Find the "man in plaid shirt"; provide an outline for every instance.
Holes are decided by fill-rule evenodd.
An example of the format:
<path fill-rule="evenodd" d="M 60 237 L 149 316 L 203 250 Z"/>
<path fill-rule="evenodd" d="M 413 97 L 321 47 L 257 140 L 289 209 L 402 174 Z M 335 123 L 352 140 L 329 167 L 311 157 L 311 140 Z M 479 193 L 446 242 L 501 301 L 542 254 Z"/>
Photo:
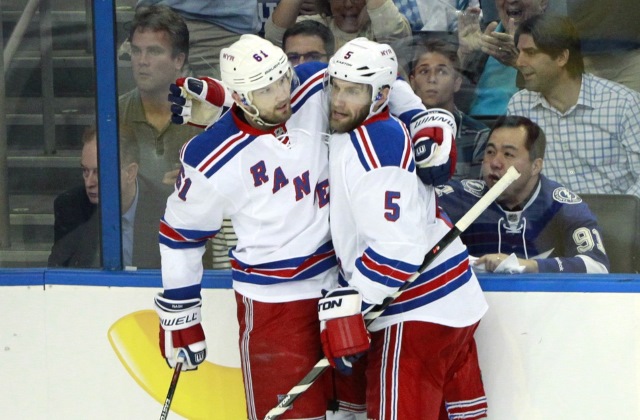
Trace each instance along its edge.
<path fill-rule="evenodd" d="M 578 193 L 612 193 L 640 195 L 640 94 L 622 85 L 585 73 L 578 34 L 574 26 L 568 18 L 546 15 L 533 17 L 522 23 L 518 29 L 515 38 L 519 53 L 516 65 L 524 77 L 525 89 L 515 94 L 509 102 L 507 114 L 525 116 L 542 126 L 548 138 L 548 144 L 544 174 Z"/>

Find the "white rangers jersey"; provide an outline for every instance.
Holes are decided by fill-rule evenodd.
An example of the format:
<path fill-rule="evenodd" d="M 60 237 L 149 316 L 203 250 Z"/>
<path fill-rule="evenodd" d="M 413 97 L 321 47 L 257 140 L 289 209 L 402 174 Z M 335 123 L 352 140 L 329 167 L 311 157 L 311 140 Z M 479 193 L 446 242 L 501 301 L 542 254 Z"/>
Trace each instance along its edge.
<path fill-rule="evenodd" d="M 386 111 L 371 118 L 352 132 L 332 135 L 330 139 L 330 158 L 331 202 L 330 218 L 332 238 L 340 266 L 341 284 L 345 281 L 362 293 L 366 303 L 378 304 L 395 291 L 418 269 L 426 253 L 446 234 L 450 227 L 437 215 L 434 188 L 423 186 L 416 174 L 411 142 L 405 126 Z M 418 320 L 456 327 L 468 326 L 478 321 L 488 308 L 477 279 L 469 267 L 468 253 L 459 238 L 442 252 L 431 265 L 406 291 L 402 293 L 370 327 L 373 332 L 402 321 Z"/>
<path fill-rule="evenodd" d="M 325 134 L 328 130 L 328 106 L 322 87 L 325 66 L 304 66 L 297 69 L 301 85 L 292 92 L 293 115 L 285 124 L 267 132 L 254 129 L 238 117 L 241 111 L 235 106 L 210 128 L 187 143 L 181 151 L 182 168 L 173 194 L 169 197 L 165 214 L 161 221 L 160 234 L 163 285 L 166 297 L 183 298 L 199 293 L 202 273 L 201 258 L 206 240 L 218 232 L 225 217 L 231 219 L 238 238 L 237 246 L 231 253 L 233 286 L 236 291 L 252 299 L 265 302 L 280 302 L 320 297 L 322 289 L 336 287 L 337 274 L 336 259 L 330 237 L 328 218 L 329 213 L 328 156 Z"/>

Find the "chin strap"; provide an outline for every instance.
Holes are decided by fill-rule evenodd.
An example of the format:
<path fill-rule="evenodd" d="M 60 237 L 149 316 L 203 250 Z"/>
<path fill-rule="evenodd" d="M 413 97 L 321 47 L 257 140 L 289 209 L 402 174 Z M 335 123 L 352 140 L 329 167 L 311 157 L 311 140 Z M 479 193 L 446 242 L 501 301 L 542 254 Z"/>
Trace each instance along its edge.
<path fill-rule="evenodd" d="M 260 117 L 259 110 L 254 105 L 245 103 L 238 103 L 238 105 L 248 117 L 262 128 L 262 127 L 266 128 L 270 128 L 275 127 L 281 125 L 281 123 L 269 123 L 265 121 Z"/>

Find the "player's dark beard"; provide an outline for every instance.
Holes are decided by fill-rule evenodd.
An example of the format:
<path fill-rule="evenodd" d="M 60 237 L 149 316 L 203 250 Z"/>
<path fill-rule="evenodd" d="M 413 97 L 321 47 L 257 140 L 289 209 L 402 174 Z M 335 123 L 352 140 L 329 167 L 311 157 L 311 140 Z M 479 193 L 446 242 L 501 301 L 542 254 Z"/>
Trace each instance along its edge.
<path fill-rule="evenodd" d="M 363 106 L 354 117 L 353 119 L 344 123 L 336 124 L 338 125 L 332 124 L 331 125 L 332 132 L 343 133 L 349 132 L 355 129 L 363 123 L 366 119 L 369 113 L 370 109 L 370 103 L 369 105 Z"/>

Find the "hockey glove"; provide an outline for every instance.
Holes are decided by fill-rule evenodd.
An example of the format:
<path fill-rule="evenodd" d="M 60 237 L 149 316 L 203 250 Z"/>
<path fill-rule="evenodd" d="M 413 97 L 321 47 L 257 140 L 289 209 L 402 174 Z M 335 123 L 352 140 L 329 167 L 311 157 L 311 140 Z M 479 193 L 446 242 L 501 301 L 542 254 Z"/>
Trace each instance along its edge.
<path fill-rule="evenodd" d="M 351 373 L 353 363 L 368 350 L 370 343 L 370 336 L 366 328 L 361 311 L 362 296 L 355 288 L 345 287 L 331 290 L 325 294 L 324 298 L 319 301 L 318 305 L 319 319 L 321 323 L 321 340 L 324 353 L 332 367 L 347 375 Z"/>
<path fill-rule="evenodd" d="M 170 367 L 174 369 L 178 360 L 183 362 L 182 371 L 196 369 L 198 365 L 205 361 L 206 355 L 206 345 L 204 332 L 201 323 L 201 298 L 182 300 L 172 300 L 164 298 L 160 292 L 155 298 L 155 308 L 160 318 L 160 332 L 159 341 L 161 352 Z"/>
<path fill-rule="evenodd" d="M 207 127 L 217 120 L 220 116 L 225 99 L 225 87 L 218 81 L 208 77 L 197 78 L 189 77 L 177 79 L 175 84 L 170 84 L 170 93 L 167 99 L 172 103 L 171 107 L 172 115 L 171 119 L 174 124 L 187 124 L 203 128 Z"/>
<path fill-rule="evenodd" d="M 413 143 L 418 176 L 426 185 L 441 185 L 448 181 L 454 173 L 457 160 L 457 153 L 455 143 L 455 136 L 457 129 L 454 116 L 447 110 L 436 108 L 432 108 L 415 116 L 412 120 L 410 127 Z"/>

